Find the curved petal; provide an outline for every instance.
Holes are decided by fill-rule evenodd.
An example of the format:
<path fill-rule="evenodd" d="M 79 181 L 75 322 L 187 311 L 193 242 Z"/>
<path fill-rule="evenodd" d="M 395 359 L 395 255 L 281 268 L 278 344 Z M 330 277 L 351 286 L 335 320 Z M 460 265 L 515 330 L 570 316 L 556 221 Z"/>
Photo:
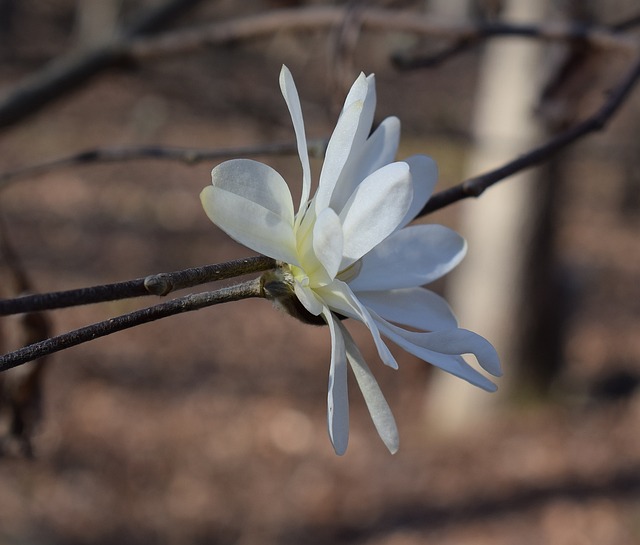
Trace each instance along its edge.
<path fill-rule="evenodd" d="M 482 368 L 491 374 L 497 377 L 502 376 L 502 371 L 498 355 L 494 347 L 483 337 L 471 331 L 463 329 L 448 329 L 450 330 L 439 331 L 428 333 L 418 333 L 410 332 L 410 338 L 420 334 L 421 342 L 432 350 L 445 354 L 457 355 L 466 354 L 473 354 Z"/>
<path fill-rule="evenodd" d="M 203 207 L 210 220 L 238 242 L 262 254 L 294 264 L 298 264 L 293 226 L 293 205 L 287 185 L 278 173 L 266 165 L 251 160 L 233 160 L 220 164 L 212 170 L 213 185 L 205 188 L 200 195 Z"/>
<path fill-rule="evenodd" d="M 416 225 L 404 228 L 392 234 L 362 258 L 362 266 L 358 275 L 348 283 L 353 291 L 376 291 L 419 286 L 430 283 L 452 270 L 462 259 L 466 252 L 466 241 L 458 234 L 449 228 L 438 225 Z"/>
<path fill-rule="evenodd" d="M 363 110 L 358 122 L 357 132 L 354 136 L 354 142 L 356 146 L 361 146 L 369 135 L 373 122 L 377 100 L 375 84 L 375 76 L 372 74 L 366 77 L 362 71 L 350 89 L 345 100 L 341 115 L 354 103 L 360 101 L 363 103 Z"/>
<path fill-rule="evenodd" d="M 350 155 L 342 171 L 331 198 L 330 207 L 340 212 L 359 184 L 368 176 L 377 170 L 394 161 L 398 148 L 400 136 L 400 121 L 395 117 L 388 117 L 379 125 L 373 133 L 358 150 Z"/>
<path fill-rule="evenodd" d="M 349 404 L 348 399 L 346 353 L 343 336 L 331 312 L 325 307 L 323 314 L 330 328 L 332 347 L 328 389 L 327 408 L 328 432 L 336 454 L 341 455 L 347 450 L 349 432 Z"/>
<path fill-rule="evenodd" d="M 286 182 L 279 173 L 269 166 L 253 160 L 245 159 L 234 159 L 218 164 L 211 172 L 213 186 L 238 195 L 264 207 L 293 226 L 294 210 L 290 191 Z"/>
<path fill-rule="evenodd" d="M 294 292 L 299 301 L 308 312 L 315 316 L 317 316 L 321 314 L 324 307 L 322 303 L 315 294 L 313 290 L 308 287 L 301 285 L 297 280 L 294 284 Z"/>
<path fill-rule="evenodd" d="M 344 237 L 342 270 L 370 251 L 392 233 L 405 215 L 413 197 L 413 193 L 408 165 L 402 161 L 384 166 L 366 178 L 356 189 L 340 213 Z"/>
<path fill-rule="evenodd" d="M 405 217 L 400 224 L 399 228 L 402 228 L 415 219 L 417 215 L 425 205 L 431 196 L 438 179 L 438 169 L 434 160 L 428 156 L 422 155 L 415 155 L 403 160 L 409 165 L 412 179 L 414 195 L 411 205 Z"/>
<path fill-rule="evenodd" d="M 353 103 L 342 113 L 330 138 L 320 176 L 318 189 L 314 198 L 315 204 L 315 210 L 318 214 L 329 205 L 331 197 L 342 170 L 351 152 L 358 127 L 360 117 L 363 110 L 363 101 L 359 100 Z"/>
<path fill-rule="evenodd" d="M 366 141 L 360 160 L 361 169 L 369 169 L 367 170 L 359 170 L 362 179 L 381 167 L 394 161 L 399 147 L 401 123 L 399 119 L 393 115 L 384 119 Z"/>
<path fill-rule="evenodd" d="M 368 106 L 371 111 L 370 115 L 372 119 L 376 104 L 375 85 L 375 79 L 374 75 L 366 76 L 362 71 L 352 85 L 345 99 L 341 114 L 349 108 L 354 102 L 361 101 L 363 102 L 368 101 Z"/>
<path fill-rule="evenodd" d="M 342 259 L 344 240 L 342 228 L 338 215 L 331 209 L 327 208 L 320 213 L 316 220 L 313 230 L 313 248 L 315 255 L 324 268 L 328 276 L 333 280 L 338 272 Z"/>
<path fill-rule="evenodd" d="M 330 285 L 316 289 L 315 291 L 322 301 L 334 311 L 344 316 L 353 318 L 363 323 L 369 329 L 377 349 L 380 358 L 384 364 L 395 369 L 398 369 L 398 364 L 381 337 L 378 328 L 368 310 L 362 305 L 344 282 L 336 280 Z"/>
<path fill-rule="evenodd" d="M 343 334 L 346 348 L 347 358 L 350 364 L 359 387 L 362 393 L 376 430 L 391 454 L 395 454 L 399 447 L 399 436 L 396 423 L 390 408 L 376 380 L 353 339 L 344 325 L 338 322 Z"/>
<path fill-rule="evenodd" d="M 457 321 L 448 304 L 443 298 L 431 291 L 420 287 L 383 291 L 356 292 L 356 296 L 368 309 L 372 310 L 386 320 L 424 331 L 448 330 L 457 327 Z"/>
<path fill-rule="evenodd" d="M 303 118 L 301 106 L 298 93 L 291 73 L 287 67 L 283 64 L 280 74 L 279 80 L 281 91 L 287 105 L 293 123 L 301 165 L 303 172 L 303 185 L 300 205 L 299 210 L 309 200 L 311 184 L 311 173 Z"/>
<path fill-rule="evenodd" d="M 496 385 L 472 367 L 459 355 L 444 353 L 432 349 L 430 341 L 434 341 L 433 333 L 418 333 L 405 330 L 386 321 L 372 313 L 376 323 L 383 334 L 406 351 L 427 362 L 482 389 L 489 391 L 497 390 Z M 440 347 L 436 339 L 435 346 Z"/>

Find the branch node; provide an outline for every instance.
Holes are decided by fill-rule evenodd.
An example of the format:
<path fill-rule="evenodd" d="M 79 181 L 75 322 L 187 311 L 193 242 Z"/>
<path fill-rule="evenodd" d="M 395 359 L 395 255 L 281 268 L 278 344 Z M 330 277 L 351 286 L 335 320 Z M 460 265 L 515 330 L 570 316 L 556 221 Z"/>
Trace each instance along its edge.
<path fill-rule="evenodd" d="M 167 273 L 161 273 L 159 274 L 147 276 L 144 280 L 144 286 L 147 292 L 153 295 L 164 296 L 173 291 L 174 287 L 170 277 Z"/>
<path fill-rule="evenodd" d="M 486 188 L 478 184 L 474 183 L 474 178 L 463 183 L 463 193 L 468 196 L 477 198 L 477 197 L 481 196 L 484 192 Z"/>

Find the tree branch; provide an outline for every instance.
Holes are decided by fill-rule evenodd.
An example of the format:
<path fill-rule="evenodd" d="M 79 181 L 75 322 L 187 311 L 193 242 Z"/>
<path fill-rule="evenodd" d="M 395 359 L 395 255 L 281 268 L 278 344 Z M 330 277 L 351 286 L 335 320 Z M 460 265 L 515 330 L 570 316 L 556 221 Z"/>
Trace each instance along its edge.
<path fill-rule="evenodd" d="M 367 8 L 358 13 L 359 22 L 365 30 L 389 32 L 405 32 L 420 35 L 458 40 L 469 40 L 505 36 L 516 36 L 553 41 L 581 40 L 597 48 L 637 51 L 640 45 L 637 39 L 606 28 L 564 23 L 551 23 L 540 25 L 482 22 L 450 23 L 414 12 L 375 8 Z M 311 8 L 272 10 L 256 15 L 229 20 L 200 27 L 170 32 L 154 37 L 137 39 L 126 45 L 121 54 L 138 60 L 154 57 L 190 52 L 206 46 L 225 44 L 268 36 L 277 32 L 288 31 L 302 32 L 329 28 L 341 24 L 349 12 L 349 7 L 309 7 Z"/>
<path fill-rule="evenodd" d="M 293 142 L 284 142 L 223 149 L 198 149 L 156 145 L 148 146 L 118 147 L 107 147 L 91 149 L 31 165 L 21 167 L 0 173 L 0 190 L 14 181 L 64 167 L 113 162 L 119 162 L 146 159 L 150 159 L 180 161 L 187 164 L 194 164 L 207 160 L 217 160 L 239 156 L 246 157 L 265 155 L 283 155 L 297 153 L 297 144 Z M 327 140 L 310 140 L 308 144 L 308 150 L 311 157 L 323 157 L 327 144 Z"/>
<path fill-rule="evenodd" d="M 119 316 L 32 344 L 4 355 L 0 357 L 0 372 L 4 371 L 33 360 L 116 332 L 180 313 L 193 311 L 217 304 L 255 297 L 263 297 L 260 277 L 246 282 L 214 291 L 193 294 L 160 304 Z"/>
<path fill-rule="evenodd" d="M 455 40 L 453 43 L 446 46 L 437 52 L 426 55 L 414 55 L 413 53 L 401 52 L 392 54 L 391 61 L 396 68 L 400 70 L 412 70 L 422 68 L 432 68 L 441 64 L 453 57 L 458 55 L 475 47 L 480 43 L 479 38 L 464 38 Z"/>
<path fill-rule="evenodd" d="M 636 14 L 636 15 L 626 18 L 615 23 L 609 26 L 611 29 L 617 32 L 623 32 L 634 28 L 635 27 L 640 26 L 640 14 Z"/>
<path fill-rule="evenodd" d="M 619 85 L 611 92 L 608 99 L 596 113 L 577 125 L 561 133 L 547 142 L 512 161 L 496 169 L 470 179 L 460 184 L 433 195 L 421 211 L 418 216 L 422 216 L 445 207 L 460 200 L 470 197 L 478 197 L 489 187 L 516 173 L 541 163 L 553 155 L 586 135 L 603 129 L 627 98 L 640 79 L 640 57 L 638 57 Z"/>
<path fill-rule="evenodd" d="M 267 36 L 285 30 L 300 32 L 328 28 L 339 24 L 344 20 L 349 8 L 341 7 L 316 7 L 297 9 L 269 10 L 257 15 L 224 21 L 193 29 L 168 32 L 157 37 L 139 38 L 160 20 L 167 21 L 167 15 L 195 4 L 200 0 L 170 0 L 145 16 L 143 22 L 132 24 L 111 41 L 91 50 L 72 51 L 68 55 L 55 59 L 42 69 L 21 82 L 0 101 L 0 127 L 7 126 L 18 121 L 67 91 L 75 87 L 97 73 L 125 59 L 141 60 L 152 57 L 189 52 L 208 45 L 218 45 Z M 519 36 L 552 41 L 582 40 L 594 47 L 636 52 L 640 46 L 637 39 L 606 28 L 561 23 L 547 24 L 538 26 L 501 23 L 447 23 L 413 12 L 374 8 L 363 9 L 359 15 L 362 29 L 387 32 L 403 32 L 462 41 L 502 36 Z"/>
<path fill-rule="evenodd" d="M 16 298 L 0 300 L 0 316 L 36 311 L 56 309 L 108 301 L 151 295 L 164 296 L 173 291 L 206 283 L 235 277 L 274 268 L 276 261 L 265 256 L 256 256 L 218 264 L 199 267 L 168 273 L 161 273 L 128 281 L 58 292 L 28 295 Z"/>
<path fill-rule="evenodd" d="M 480 44 L 482 39 L 490 37 L 492 33 L 498 31 L 498 35 L 503 31 L 509 34 L 507 27 L 512 26 L 504 23 L 491 23 L 483 25 L 484 31 L 479 31 L 477 35 L 470 38 L 465 37 L 456 39 L 451 43 L 440 50 L 426 55 L 415 55 L 411 53 L 401 52 L 392 55 L 391 59 L 394 66 L 400 70 L 410 70 L 422 68 L 433 68 L 455 56 L 473 48 Z M 640 24 L 640 15 L 636 15 L 612 24 L 599 27 L 600 32 L 605 31 L 618 35 Z M 532 37 L 536 37 L 535 27 L 530 26 L 519 29 L 523 34 Z M 591 28 L 583 22 L 579 28 L 574 22 L 571 26 L 578 28 L 578 32 L 590 33 Z M 583 44 L 592 45 L 578 35 L 573 39 Z"/>

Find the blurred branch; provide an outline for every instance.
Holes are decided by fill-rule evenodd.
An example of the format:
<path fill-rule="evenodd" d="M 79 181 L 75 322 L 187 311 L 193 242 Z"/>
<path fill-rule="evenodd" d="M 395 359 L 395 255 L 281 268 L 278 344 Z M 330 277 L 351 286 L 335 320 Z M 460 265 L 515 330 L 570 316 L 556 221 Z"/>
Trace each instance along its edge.
<path fill-rule="evenodd" d="M 158 6 L 145 10 L 138 15 L 130 25 L 122 29 L 117 37 L 103 44 L 93 48 L 76 50 L 53 60 L 40 70 L 29 76 L 19 83 L 0 100 L 0 127 L 8 126 L 20 120 L 61 95 L 83 83 L 91 77 L 122 59 L 122 50 L 133 38 L 149 32 L 170 21 L 174 20 L 176 16 L 202 0 L 169 0 Z"/>
<path fill-rule="evenodd" d="M 392 61 L 395 67 L 402 70 L 408 70 L 420 68 L 432 68 L 448 60 L 452 57 L 474 48 L 480 44 L 484 38 L 490 37 L 494 31 L 507 32 L 508 25 L 502 23 L 496 24 L 484 24 L 481 28 L 484 28 L 487 33 L 480 31 L 476 35 L 458 38 L 442 49 L 433 53 L 425 55 L 415 55 L 411 53 L 402 52 L 392 55 Z M 602 32 L 608 32 L 612 35 L 618 35 L 640 25 L 640 15 L 636 15 L 610 25 L 596 27 Z M 570 26 L 577 29 L 583 29 L 588 32 L 595 27 L 584 22 L 580 23 L 573 22 Z M 519 30 L 525 35 L 536 37 L 534 27 L 522 26 Z M 595 45 L 579 36 L 575 36 L 572 40 L 583 45 Z M 638 49 L 638 41 L 634 49 Z"/>
<path fill-rule="evenodd" d="M 180 313 L 193 311 L 217 304 L 255 297 L 263 297 L 260 277 L 239 284 L 212 291 L 189 295 L 143 309 L 119 316 L 32 344 L 4 355 L 0 357 L 0 372 L 4 371 L 33 360 L 116 332 Z"/>
<path fill-rule="evenodd" d="M 635 27 L 640 26 L 640 14 L 636 14 L 636 15 L 626 18 L 618 22 L 611 25 L 610 26 L 611 29 L 618 32 L 623 32 L 631 29 Z"/>
<path fill-rule="evenodd" d="M 582 122 L 566 130 L 547 142 L 499 168 L 473 178 L 453 187 L 434 194 L 420 213 L 424 215 L 469 197 L 478 197 L 490 186 L 522 170 L 538 165 L 554 154 L 592 132 L 602 130 L 628 97 L 640 77 L 640 56 L 622 81 L 609 95 L 608 99 L 596 113 Z M 295 145 L 284 143 L 244 148 L 221 150 L 203 150 L 154 146 L 126 148 L 99 148 L 46 162 L 0 173 L 0 188 L 14 179 L 69 165 L 150 158 L 176 160 L 192 163 L 208 159 L 217 159 L 229 156 L 248 155 L 257 155 L 295 152 Z M 322 155 L 327 142 L 320 140 L 309 143 L 309 150 L 312 155 Z M 3 302 L 0 302 L 0 315 L 2 314 Z"/>
<path fill-rule="evenodd" d="M 365 30 L 392 32 L 405 32 L 420 35 L 458 40 L 470 40 L 504 36 L 515 36 L 554 41 L 582 40 L 597 48 L 612 49 L 636 52 L 640 46 L 638 39 L 611 30 L 607 28 L 575 24 L 551 23 L 540 25 L 515 24 L 495 22 L 446 22 L 413 12 L 387 9 L 367 8 L 358 12 L 358 21 Z M 160 36 L 133 40 L 122 54 L 138 60 L 153 57 L 190 52 L 206 46 L 225 44 L 268 36 L 277 32 L 288 31 L 302 32 L 322 29 L 342 24 L 343 20 L 349 13 L 349 8 L 339 7 L 310 7 L 312 8 L 273 10 L 255 15 L 189 29 L 164 33 Z"/>
<path fill-rule="evenodd" d="M 65 167 L 101 163 L 151 159 L 179 161 L 188 164 L 194 164 L 207 160 L 215 160 L 240 156 L 245 157 L 265 155 L 281 155 L 297 153 L 297 145 L 293 142 L 284 142 L 223 149 L 200 149 L 163 146 L 159 145 L 124 147 L 107 147 L 88 150 L 43 162 L 18 168 L 0 173 L 0 190 L 16 180 Z M 327 142 L 326 140 L 313 140 L 308 142 L 308 150 L 311 157 L 323 157 Z"/>
<path fill-rule="evenodd" d="M 201 0 L 170 0 L 146 13 L 139 20 L 123 30 L 113 40 L 89 50 L 79 49 L 52 61 L 41 70 L 28 77 L 13 88 L 0 102 L 0 128 L 14 123 L 103 70 L 119 62 L 188 52 L 210 45 L 218 45 L 258 38 L 287 30 L 299 32 L 323 29 L 341 24 L 350 11 L 348 7 L 316 7 L 297 9 L 269 10 L 257 15 L 228 20 L 200 27 L 164 33 L 156 37 L 139 37 Z M 446 23 L 414 12 L 369 8 L 358 12 L 358 19 L 363 29 L 388 32 L 403 32 L 462 41 L 470 41 L 501 36 L 516 36 L 553 41 L 581 40 L 594 47 L 636 52 L 640 46 L 638 39 L 606 28 L 575 24 L 551 23 L 539 26 L 490 22 L 470 23 Z"/>
<path fill-rule="evenodd" d="M 480 38 L 465 38 L 456 40 L 451 44 L 446 46 L 437 52 L 426 55 L 414 55 L 413 53 L 401 52 L 395 53 L 391 56 L 391 60 L 394 66 L 401 70 L 409 70 L 421 68 L 432 68 L 443 63 L 451 58 L 469 50 L 480 44 Z"/>
<path fill-rule="evenodd" d="M 418 215 L 422 216 L 461 200 L 470 197 L 478 197 L 489 187 L 516 173 L 541 163 L 554 154 L 592 132 L 602 130 L 628 97 L 640 78 L 640 57 L 638 57 L 619 85 L 610 92 L 609 97 L 596 113 L 582 122 L 570 128 L 538 147 L 528 152 L 514 160 L 496 169 L 468 180 L 460 184 L 433 195 Z"/>
<path fill-rule="evenodd" d="M 273 259 L 263 256 L 255 256 L 213 265 L 192 268 L 170 273 L 161 273 L 128 281 L 58 292 L 28 295 L 11 299 L 0 300 L 0 316 L 44 310 L 48 310 L 150 295 L 164 296 L 174 291 L 206 283 L 235 277 L 274 268 L 276 263 Z"/>

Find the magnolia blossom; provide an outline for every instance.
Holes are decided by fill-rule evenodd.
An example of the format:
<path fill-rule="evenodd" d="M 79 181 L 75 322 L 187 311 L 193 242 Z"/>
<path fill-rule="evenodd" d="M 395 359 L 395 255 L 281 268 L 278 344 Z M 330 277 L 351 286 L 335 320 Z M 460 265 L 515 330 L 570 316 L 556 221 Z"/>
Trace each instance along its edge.
<path fill-rule="evenodd" d="M 497 387 L 462 358 L 460 354 L 473 354 L 482 368 L 496 377 L 501 374 L 498 356 L 489 342 L 471 331 L 460 329 L 447 303 L 440 296 L 422 287 L 446 274 L 460 262 L 467 250 L 464 239 L 451 229 L 438 225 L 408 225 L 428 201 L 438 177 L 434 161 L 425 155 L 414 155 L 402 161 L 395 161 L 400 135 L 400 121 L 395 117 L 388 117 L 371 133 L 376 101 L 374 76 L 361 74 L 350 89 L 327 148 L 316 193 L 311 197 L 311 173 L 300 101 L 290 71 L 283 66 L 279 84 L 293 122 L 302 170 L 302 193 L 297 213 L 287 184 L 280 174 L 266 164 L 244 159 L 230 160 L 213 168 L 211 185 L 202 190 L 201 200 L 209 219 L 238 242 L 278 261 L 278 267 L 263 276 L 264 294 L 290 312 L 310 322 L 327 323 L 332 342 L 328 395 L 328 432 L 337 455 L 345 453 L 349 431 L 347 362 L 352 369 L 380 437 L 393 454 L 398 448 L 398 432 L 392 413 L 376 381 L 342 319 L 349 318 L 362 322 L 369 329 L 382 363 L 397 369 L 397 363 L 383 336 L 415 356 L 490 392 Z"/>

